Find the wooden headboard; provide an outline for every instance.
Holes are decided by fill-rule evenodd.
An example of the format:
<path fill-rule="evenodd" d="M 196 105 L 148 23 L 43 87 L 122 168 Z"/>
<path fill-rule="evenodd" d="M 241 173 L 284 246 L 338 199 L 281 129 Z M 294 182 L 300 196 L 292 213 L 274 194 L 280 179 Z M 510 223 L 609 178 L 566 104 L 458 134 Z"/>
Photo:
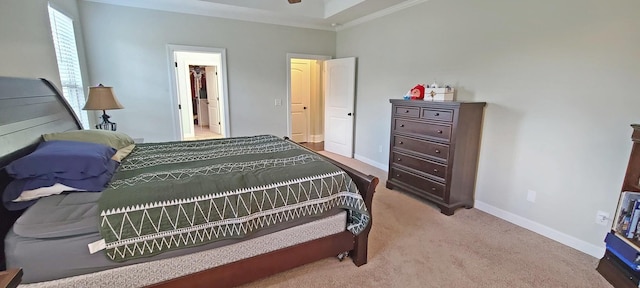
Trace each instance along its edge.
<path fill-rule="evenodd" d="M 3 168 L 12 161 L 32 152 L 42 140 L 41 134 L 83 129 L 77 117 L 57 88 L 50 81 L 43 79 L 37 79 L 6 77 L 0 77 L 0 193 L 3 193 L 6 186 L 11 179 Z M 0 204 L 0 270 L 5 270 L 4 238 L 10 228 L 23 211 L 8 211 Z"/>

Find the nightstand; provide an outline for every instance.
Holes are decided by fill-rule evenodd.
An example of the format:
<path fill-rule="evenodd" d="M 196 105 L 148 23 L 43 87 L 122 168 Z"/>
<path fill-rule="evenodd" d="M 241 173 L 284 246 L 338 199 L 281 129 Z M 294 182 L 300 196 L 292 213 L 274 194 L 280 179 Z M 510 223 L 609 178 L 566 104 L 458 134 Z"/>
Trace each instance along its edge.
<path fill-rule="evenodd" d="M 0 271 L 0 288 L 14 288 L 18 286 L 20 284 L 21 280 L 23 274 L 22 269 L 18 268 L 19 269 L 11 269 L 4 271 Z"/>

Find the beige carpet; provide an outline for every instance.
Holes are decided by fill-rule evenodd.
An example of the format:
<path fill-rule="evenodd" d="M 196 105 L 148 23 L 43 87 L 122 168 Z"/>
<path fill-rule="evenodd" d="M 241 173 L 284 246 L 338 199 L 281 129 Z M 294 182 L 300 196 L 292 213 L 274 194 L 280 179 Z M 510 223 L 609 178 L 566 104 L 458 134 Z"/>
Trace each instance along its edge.
<path fill-rule="evenodd" d="M 401 193 L 385 188 L 386 172 L 354 160 L 321 152 L 363 172 L 377 176 L 381 180 L 373 201 L 373 226 L 370 234 L 368 264 L 357 268 L 349 259 L 341 262 L 334 258 L 326 259 L 249 284 L 243 287 L 489 287 L 493 288 L 510 287 L 612 287 L 595 270 L 598 259 L 476 209 L 460 209 L 452 216 L 443 216 L 436 207 Z"/>

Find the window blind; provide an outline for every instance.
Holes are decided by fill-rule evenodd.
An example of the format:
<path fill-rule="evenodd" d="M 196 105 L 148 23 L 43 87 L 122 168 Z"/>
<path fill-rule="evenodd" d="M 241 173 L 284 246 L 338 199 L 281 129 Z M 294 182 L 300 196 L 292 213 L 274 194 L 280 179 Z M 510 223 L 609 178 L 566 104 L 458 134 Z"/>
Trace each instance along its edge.
<path fill-rule="evenodd" d="M 77 49 L 73 23 L 72 19 L 64 14 L 49 6 L 48 9 L 54 44 L 61 82 L 63 95 L 69 103 L 84 127 L 89 127 L 89 123 L 87 113 L 82 108 L 86 102 L 85 97 Z"/>

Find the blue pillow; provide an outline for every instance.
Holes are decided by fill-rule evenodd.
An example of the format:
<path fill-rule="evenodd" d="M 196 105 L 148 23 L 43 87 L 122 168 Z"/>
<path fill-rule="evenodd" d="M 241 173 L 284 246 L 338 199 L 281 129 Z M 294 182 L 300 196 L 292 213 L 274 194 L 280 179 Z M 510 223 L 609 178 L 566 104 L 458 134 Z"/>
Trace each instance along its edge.
<path fill-rule="evenodd" d="M 108 171 L 115 161 L 110 158 L 116 153 L 116 149 L 105 145 L 93 143 L 72 141 L 47 141 L 40 144 L 35 151 L 30 154 L 16 160 L 9 164 L 6 168 L 8 174 L 17 179 L 33 178 L 48 179 L 69 179 L 78 180 L 98 176 Z"/>
<path fill-rule="evenodd" d="M 56 178 L 46 179 L 32 178 L 16 179 L 10 182 L 5 188 L 2 198 L 3 203 L 6 208 L 11 211 L 24 209 L 34 204 L 37 200 L 24 201 L 20 202 L 13 202 L 13 200 L 19 197 L 23 191 L 31 190 L 43 187 L 50 187 L 57 183 L 83 190 L 77 192 L 100 192 L 104 190 L 111 179 L 118 165 L 117 161 L 112 161 L 113 163 L 105 173 L 97 176 L 78 180 L 72 179 L 62 179 Z"/>

